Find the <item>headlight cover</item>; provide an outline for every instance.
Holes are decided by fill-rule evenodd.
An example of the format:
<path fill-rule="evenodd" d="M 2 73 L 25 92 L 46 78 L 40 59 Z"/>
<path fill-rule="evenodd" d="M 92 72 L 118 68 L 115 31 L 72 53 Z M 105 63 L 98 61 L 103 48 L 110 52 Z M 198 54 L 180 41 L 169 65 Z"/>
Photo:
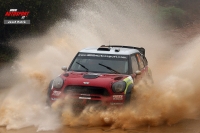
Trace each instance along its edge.
<path fill-rule="evenodd" d="M 59 89 L 63 86 L 63 82 L 64 82 L 62 78 L 60 77 L 58 77 L 54 79 L 53 82 L 53 87 L 57 89 Z"/>
<path fill-rule="evenodd" d="M 118 93 L 120 93 L 124 91 L 126 87 L 126 83 L 123 81 L 118 81 L 120 82 L 115 82 L 112 86 L 112 88 L 113 92 Z"/>

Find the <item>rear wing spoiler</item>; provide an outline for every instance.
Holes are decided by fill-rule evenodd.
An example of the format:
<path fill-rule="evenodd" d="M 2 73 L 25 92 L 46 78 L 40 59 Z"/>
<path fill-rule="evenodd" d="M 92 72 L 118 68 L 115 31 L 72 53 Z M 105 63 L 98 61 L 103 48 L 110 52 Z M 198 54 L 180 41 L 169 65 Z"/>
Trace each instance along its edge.
<path fill-rule="evenodd" d="M 99 48 L 103 47 L 104 48 L 108 47 L 106 48 L 115 47 L 121 48 L 119 47 L 124 48 L 135 49 L 139 51 L 139 52 L 145 56 L 145 49 L 142 47 L 136 47 L 130 46 L 116 45 L 103 45 Z"/>

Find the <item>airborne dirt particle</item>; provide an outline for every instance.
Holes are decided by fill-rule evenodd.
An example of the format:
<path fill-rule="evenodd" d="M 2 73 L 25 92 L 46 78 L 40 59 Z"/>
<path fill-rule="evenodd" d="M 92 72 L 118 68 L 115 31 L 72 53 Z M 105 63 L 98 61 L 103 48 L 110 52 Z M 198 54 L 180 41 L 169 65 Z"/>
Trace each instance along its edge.
<path fill-rule="evenodd" d="M 8 129 L 17 129 L 29 126 L 36 126 L 40 130 L 51 130 L 59 128 L 62 124 L 72 126 L 110 126 L 112 129 L 117 128 L 127 129 L 145 125 L 154 126 L 158 126 L 164 124 L 172 125 L 184 119 L 195 119 L 199 114 L 200 109 L 199 100 L 200 88 L 198 68 L 200 65 L 199 57 L 200 45 L 200 37 L 194 38 L 193 42 L 190 42 L 186 45 L 177 46 L 173 45 L 176 41 L 171 37 L 166 37 L 164 33 L 157 27 L 158 23 L 153 20 L 153 12 L 143 3 L 135 1 L 105 1 L 91 0 L 73 12 L 74 20 L 58 22 L 55 26 L 50 29 L 48 33 L 44 36 L 36 38 L 29 38 L 16 41 L 16 45 L 21 51 L 20 55 L 13 65 L 17 69 L 10 77 L 17 81 L 14 85 L 11 82 L 7 93 L 1 91 L 0 100 L 0 125 L 4 126 Z M 84 111 L 78 116 L 73 115 L 71 106 L 64 106 L 64 110 L 59 108 L 63 106 L 63 101 L 58 101 L 54 103 L 52 109 L 48 108 L 46 104 L 46 89 L 50 80 L 61 73 L 61 66 L 68 65 L 77 52 L 84 47 L 95 46 L 99 46 L 103 44 L 109 44 L 117 44 L 144 47 L 146 50 L 146 55 L 153 73 L 154 81 L 154 85 L 147 85 L 142 82 L 138 84 L 134 87 L 135 97 L 132 101 L 131 105 L 124 108 L 115 109 L 111 108 L 103 110 L 99 110 L 94 106 L 86 107 Z M 1 71 L 1 77 L 6 74 Z M 60 119 L 59 113 L 62 114 Z"/>

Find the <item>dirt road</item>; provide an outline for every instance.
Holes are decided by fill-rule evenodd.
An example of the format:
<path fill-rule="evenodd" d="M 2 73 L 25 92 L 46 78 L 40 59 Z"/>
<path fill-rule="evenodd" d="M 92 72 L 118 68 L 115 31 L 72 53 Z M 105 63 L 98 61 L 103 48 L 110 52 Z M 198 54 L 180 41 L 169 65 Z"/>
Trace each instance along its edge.
<path fill-rule="evenodd" d="M 108 127 L 71 127 L 65 126 L 58 130 L 52 131 L 40 131 L 40 133 L 46 132 L 51 133 L 108 133 L 106 132 L 111 133 L 199 133 L 200 131 L 200 126 L 199 128 L 200 122 L 200 120 L 183 120 L 183 121 L 171 126 L 166 125 L 155 127 L 149 127 L 151 126 L 137 128 L 135 129 L 128 129 L 124 130 L 120 129 L 111 129 Z M 6 130 L 5 127 L 0 127 L 0 133 L 36 133 L 37 131 L 38 130 L 34 127 L 29 127 L 18 130 Z"/>

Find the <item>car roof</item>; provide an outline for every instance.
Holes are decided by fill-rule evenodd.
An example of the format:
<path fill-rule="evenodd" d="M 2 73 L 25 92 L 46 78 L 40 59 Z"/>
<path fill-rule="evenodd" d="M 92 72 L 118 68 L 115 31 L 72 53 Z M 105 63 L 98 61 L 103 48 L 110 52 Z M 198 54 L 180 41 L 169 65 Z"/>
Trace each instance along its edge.
<path fill-rule="evenodd" d="M 136 53 L 140 53 L 140 51 L 136 49 L 133 49 L 121 47 L 120 46 L 118 47 L 115 46 L 115 47 L 110 46 L 108 51 L 108 49 L 99 49 L 99 47 L 92 47 L 86 48 L 81 50 L 80 52 L 85 53 L 93 53 L 102 54 L 106 54 L 121 55 L 130 55 Z"/>

